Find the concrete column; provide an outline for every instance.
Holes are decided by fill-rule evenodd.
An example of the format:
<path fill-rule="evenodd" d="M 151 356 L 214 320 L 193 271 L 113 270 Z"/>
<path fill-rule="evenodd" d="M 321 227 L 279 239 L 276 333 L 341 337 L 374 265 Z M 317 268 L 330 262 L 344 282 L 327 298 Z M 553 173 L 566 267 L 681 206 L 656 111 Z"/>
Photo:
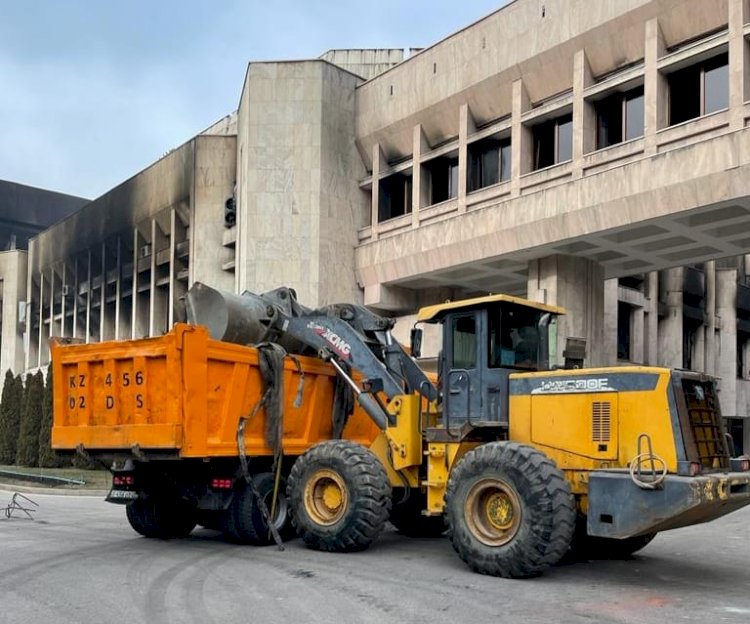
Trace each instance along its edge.
<path fill-rule="evenodd" d="M 379 144 L 377 143 L 373 145 L 372 158 L 372 190 L 371 195 L 372 199 L 371 204 L 371 239 L 376 241 L 378 237 L 379 211 L 380 200 L 379 202 L 380 178 L 381 174 L 387 167 L 387 163 Z"/>
<path fill-rule="evenodd" d="M 521 79 L 514 81 L 512 88 L 512 112 L 511 145 L 511 195 L 515 197 L 519 196 L 521 184 L 520 179 L 522 175 L 530 171 L 532 162 L 532 147 L 531 134 L 528 128 L 524 127 L 521 120 L 523 113 L 529 109 L 531 105 L 530 99 Z"/>
<path fill-rule="evenodd" d="M 644 309 L 640 307 L 633 307 L 631 317 L 631 333 L 630 358 L 632 362 L 643 364 L 645 359 L 644 357 L 645 319 Z"/>
<path fill-rule="evenodd" d="M 88 343 L 91 341 L 91 334 L 92 320 L 91 316 L 92 308 L 92 256 L 90 248 L 87 252 L 86 283 L 87 283 L 86 304 L 85 338 L 85 342 Z"/>
<path fill-rule="evenodd" d="M 120 336 L 121 314 L 121 298 L 122 294 L 121 289 L 121 275 L 122 271 L 121 260 L 121 247 L 122 247 L 120 238 L 118 236 L 116 243 L 116 247 L 115 251 L 116 255 L 115 296 L 114 327 L 114 339 L 119 340 Z"/>
<path fill-rule="evenodd" d="M 106 242 L 102 242 L 101 249 L 101 262 L 100 266 L 101 280 L 100 286 L 99 325 L 99 341 L 103 341 L 107 339 L 107 324 L 109 321 L 107 311 L 106 297 L 107 287 L 107 271 L 108 269 L 106 260 L 107 256 L 107 251 Z"/>
<path fill-rule="evenodd" d="M 657 19 L 655 18 L 646 22 L 644 64 L 644 137 L 646 154 L 650 155 L 656 153 L 656 134 L 659 129 L 666 127 L 668 122 L 667 115 L 668 90 L 666 78 L 659 72 L 657 65 L 659 58 L 666 53 L 666 48 L 663 35 Z"/>
<path fill-rule="evenodd" d="M 39 276 L 39 312 L 38 345 L 36 366 L 40 367 L 42 363 L 41 356 L 43 348 L 44 312 L 45 280 L 43 271 L 40 271 Z"/>
<path fill-rule="evenodd" d="M 716 270 L 715 261 L 710 261 L 705 263 L 704 269 L 705 281 L 705 304 L 706 316 L 704 350 L 704 372 L 710 375 L 714 375 L 716 368 Z"/>
<path fill-rule="evenodd" d="M 476 131 L 476 126 L 470 109 L 467 104 L 462 104 L 459 110 L 459 117 L 458 162 L 459 169 L 458 178 L 458 213 L 465 212 L 467 208 L 466 198 L 468 187 L 468 135 Z"/>
<path fill-rule="evenodd" d="M 656 366 L 658 361 L 658 310 L 659 276 L 658 272 L 654 271 L 647 274 L 646 280 L 647 286 L 647 312 L 644 322 L 644 337 L 645 347 L 644 360 L 647 365 Z"/>
<path fill-rule="evenodd" d="M 558 326 L 557 362 L 561 363 L 567 337 L 584 337 L 587 342 L 587 356 L 585 364 L 589 366 L 599 366 L 605 364 L 605 353 L 603 348 L 604 326 L 604 271 L 600 265 L 587 259 L 573 256 L 554 255 L 529 262 L 528 281 L 528 298 L 566 308 L 567 314 L 559 319 Z"/>
<path fill-rule="evenodd" d="M 573 92 L 573 178 L 580 178 L 583 174 L 583 155 L 595 149 L 595 113 L 592 105 L 586 102 L 584 98 L 584 89 L 594 82 L 590 66 L 584 50 L 580 50 L 575 54 L 574 61 Z"/>
<path fill-rule="evenodd" d="M 420 123 L 413 127 L 413 157 L 412 192 L 412 228 L 419 228 L 420 208 L 429 205 L 429 197 L 430 181 L 421 163 L 422 154 L 429 151 L 430 147 Z"/>
<path fill-rule="evenodd" d="M 618 322 L 618 280 L 616 279 L 609 279 L 604 281 L 604 318 L 603 325 L 604 337 L 602 347 L 604 365 L 613 366 L 617 364 L 617 342 L 618 338 L 617 334 Z"/>
<path fill-rule="evenodd" d="M 683 364 L 683 355 L 682 351 L 683 339 L 683 267 L 677 267 L 666 271 L 662 274 L 664 281 L 663 286 L 666 292 L 667 314 L 660 322 L 658 328 L 658 344 L 659 352 L 657 365 L 672 368 L 681 368 Z"/>
<path fill-rule="evenodd" d="M 61 303 L 60 310 L 61 314 L 60 327 L 60 336 L 66 336 L 67 322 L 66 316 L 67 312 L 66 299 L 67 301 L 66 291 L 69 287 L 67 281 L 68 277 L 67 262 L 63 260 L 61 276 Z"/>
<path fill-rule="evenodd" d="M 748 7 L 747 0 L 728 0 L 728 26 L 729 48 L 729 86 L 730 128 L 735 129 L 740 129 L 744 127 L 744 103 L 750 99 L 750 82 L 747 75 L 750 68 L 750 55 L 749 48 L 744 35 L 744 25 L 748 18 Z"/>
<path fill-rule="evenodd" d="M 737 416 L 737 379 L 736 362 L 737 340 L 736 323 L 737 319 L 736 310 L 737 271 L 733 269 L 721 269 L 716 272 L 716 311 L 721 320 L 721 329 L 719 333 L 717 365 L 716 376 L 720 378 L 719 395 L 722 414 L 726 417 Z"/>

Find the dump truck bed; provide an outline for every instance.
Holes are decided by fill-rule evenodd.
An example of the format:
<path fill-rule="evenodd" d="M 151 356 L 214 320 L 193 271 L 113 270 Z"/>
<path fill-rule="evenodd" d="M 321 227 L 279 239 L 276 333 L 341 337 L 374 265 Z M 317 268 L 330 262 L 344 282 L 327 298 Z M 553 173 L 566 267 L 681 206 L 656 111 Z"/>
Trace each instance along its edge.
<path fill-rule="evenodd" d="M 169 333 L 157 338 L 89 344 L 64 344 L 55 341 L 52 346 L 54 401 L 52 448 L 59 450 L 72 450 L 81 445 L 91 454 L 129 452 L 137 445 L 140 452 L 166 454 L 187 458 L 234 456 L 238 454 L 237 429 L 240 418 L 249 416 L 262 396 L 263 388 L 257 349 L 213 340 L 202 327 L 177 323 Z M 301 373 L 290 356 L 284 359 L 283 450 L 286 455 L 298 455 L 317 442 L 331 438 L 335 372 L 329 365 L 315 358 L 295 356 L 300 363 Z M 261 410 L 245 426 L 245 450 L 248 456 L 269 455 L 273 453 L 264 440 L 265 412 Z M 344 430 L 345 438 L 369 445 L 378 433 L 377 428 L 362 410 L 356 407 Z M 303 398 L 296 402 L 301 380 Z"/>

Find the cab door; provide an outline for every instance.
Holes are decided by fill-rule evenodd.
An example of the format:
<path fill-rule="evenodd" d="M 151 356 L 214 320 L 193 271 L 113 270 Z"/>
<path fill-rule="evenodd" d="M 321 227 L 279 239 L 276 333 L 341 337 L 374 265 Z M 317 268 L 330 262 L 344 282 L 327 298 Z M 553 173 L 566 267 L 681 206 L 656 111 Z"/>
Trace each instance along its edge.
<path fill-rule="evenodd" d="M 449 428 L 460 427 L 469 420 L 477 421 L 480 417 L 481 405 L 481 369 L 479 365 L 482 348 L 480 340 L 480 311 L 449 314 L 446 319 L 444 340 L 446 372 L 443 380 L 444 412 L 444 427 Z"/>

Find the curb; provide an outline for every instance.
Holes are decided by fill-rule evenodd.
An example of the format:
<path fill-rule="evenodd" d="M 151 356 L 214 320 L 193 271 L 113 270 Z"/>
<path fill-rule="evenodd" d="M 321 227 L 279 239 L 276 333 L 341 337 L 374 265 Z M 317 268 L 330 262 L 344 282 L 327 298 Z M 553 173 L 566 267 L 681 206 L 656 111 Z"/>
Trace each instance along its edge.
<path fill-rule="evenodd" d="M 110 490 L 98 490 L 51 488 L 45 488 L 20 485 L 15 485 L 0 483 L 0 490 L 8 493 L 19 492 L 25 494 L 36 494 L 49 495 L 72 496 L 98 497 L 105 498 Z"/>

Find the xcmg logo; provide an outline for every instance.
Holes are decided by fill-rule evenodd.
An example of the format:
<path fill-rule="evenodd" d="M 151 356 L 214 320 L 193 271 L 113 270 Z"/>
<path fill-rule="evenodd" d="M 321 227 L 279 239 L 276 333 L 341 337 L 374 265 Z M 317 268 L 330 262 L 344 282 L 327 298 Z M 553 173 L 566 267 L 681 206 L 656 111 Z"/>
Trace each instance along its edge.
<path fill-rule="evenodd" d="M 539 386 L 531 391 L 531 394 L 577 393 L 588 392 L 602 392 L 615 391 L 609 385 L 609 378 L 603 378 L 555 379 L 543 380 Z"/>
<path fill-rule="evenodd" d="M 346 360 L 350 359 L 351 349 L 351 345 L 329 328 L 310 321 L 307 326 L 307 327 L 313 330 L 314 333 L 318 335 L 330 345 L 334 352 L 342 358 Z"/>

